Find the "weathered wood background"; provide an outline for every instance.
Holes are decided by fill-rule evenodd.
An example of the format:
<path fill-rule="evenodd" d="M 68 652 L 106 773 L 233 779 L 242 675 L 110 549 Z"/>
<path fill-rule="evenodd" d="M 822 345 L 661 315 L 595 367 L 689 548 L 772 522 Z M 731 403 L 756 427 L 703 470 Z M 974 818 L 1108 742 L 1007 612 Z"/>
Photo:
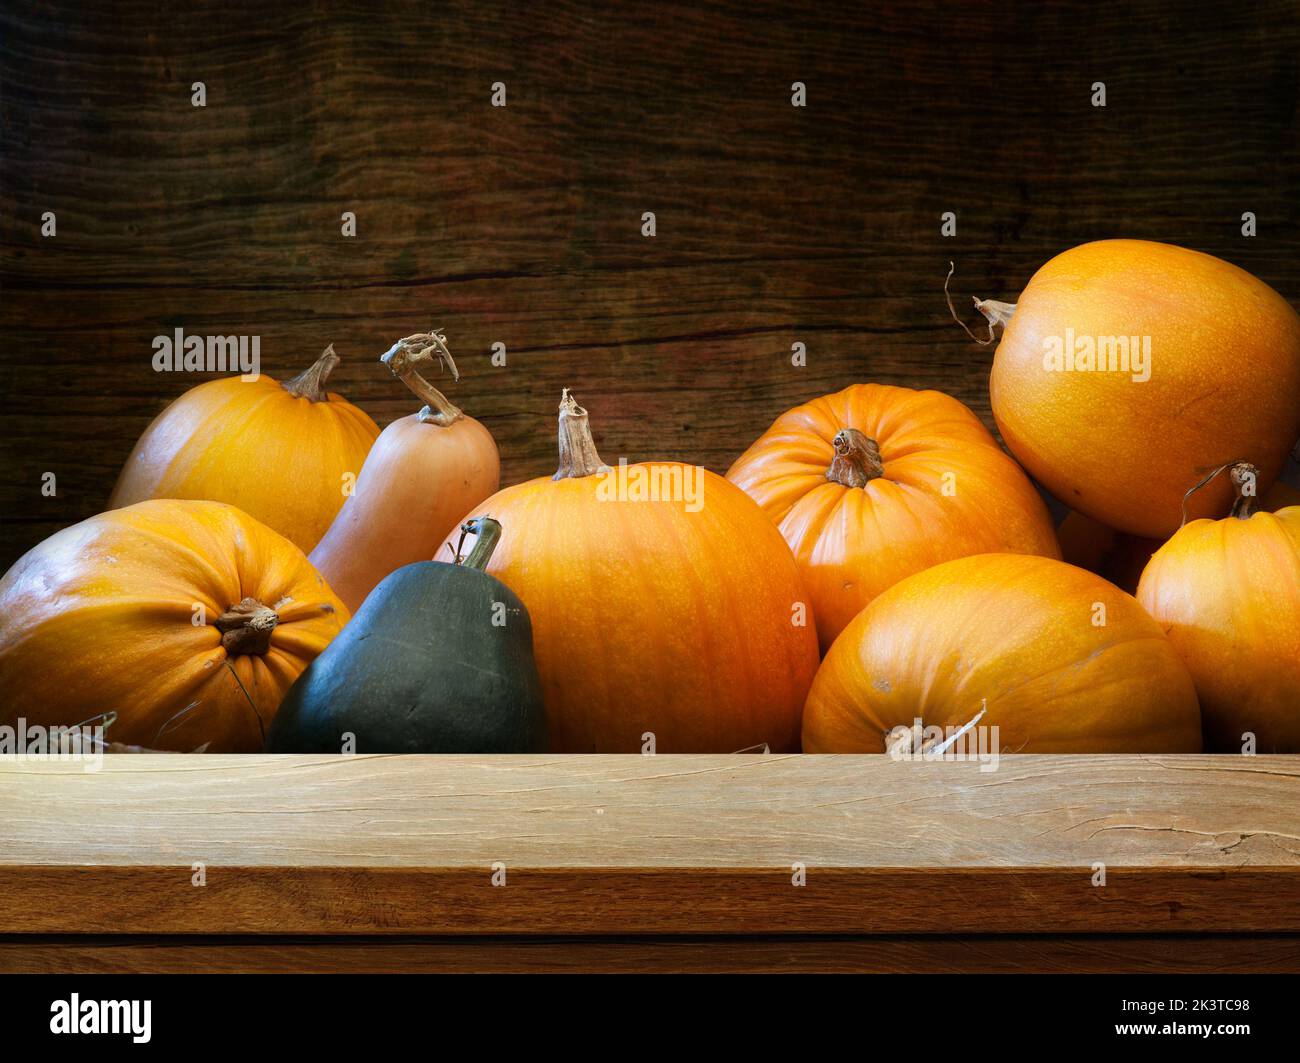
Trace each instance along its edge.
<path fill-rule="evenodd" d="M 604 457 L 674 456 L 721 471 L 785 407 L 863 379 L 944 388 L 989 418 L 986 383 L 992 350 L 974 347 L 949 320 L 940 289 L 949 259 L 957 260 L 956 293 L 1012 298 L 1043 260 L 1078 241 L 1120 235 L 1175 241 L 1229 258 L 1299 299 L 1300 23 L 1293 0 L 1160 7 L 1103 0 L 1085 5 L 802 2 L 765 9 L 745 0 L 642 4 L 346 3 L 40 4 L 16 0 L 0 10 L 0 284 L 1 288 L 0 570 L 54 529 L 99 511 L 134 440 L 160 408 L 199 378 L 153 373 L 151 337 L 172 331 L 260 335 L 264 370 L 282 379 L 333 342 L 345 359 L 335 384 L 384 423 L 413 409 L 412 400 L 374 359 L 398 336 L 440 323 L 464 372 L 452 396 L 497 435 L 507 483 L 553 468 L 553 414 L 562 384 L 573 387 L 592 415 Z M 942 212 L 958 214 L 957 236 L 940 237 Z M 357 212 L 357 236 L 341 236 L 341 212 Z M 40 236 L 42 212 L 56 212 L 57 237 Z M 791 107 L 792 82 L 807 84 L 807 107 Z M 1258 236 L 1241 236 L 1242 212 L 1258 215 Z M 657 236 L 640 235 L 642 212 L 657 213 Z M 789 364 L 793 342 L 807 344 L 807 367 Z M 58 495 L 42 497 L 41 473 L 57 474 Z M 507 367 L 489 364 L 492 343 L 507 345 Z M 1091 106 L 1093 82 L 1106 83 L 1107 107 Z M 507 107 L 489 105 L 496 81 L 507 85 Z M 207 107 L 191 106 L 193 82 L 206 84 Z"/>

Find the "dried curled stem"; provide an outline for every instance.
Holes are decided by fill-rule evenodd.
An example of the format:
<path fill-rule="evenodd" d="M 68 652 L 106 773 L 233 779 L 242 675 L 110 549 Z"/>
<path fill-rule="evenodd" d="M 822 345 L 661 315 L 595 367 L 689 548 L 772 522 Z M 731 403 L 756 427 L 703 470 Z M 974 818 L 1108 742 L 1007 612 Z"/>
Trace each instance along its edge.
<path fill-rule="evenodd" d="M 955 264 L 950 261 L 950 269 L 944 283 L 944 293 L 951 316 L 978 345 L 986 346 L 995 340 L 994 326 L 998 325 L 1004 327 L 1009 323 L 1016 308 L 1016 304 L 992 300 L 982 300 L 973 296 L 973 305 L 986 319 L 988 327 L 988 336 L 984 339 L 978 338 L 957 314 L 949 290 L 949 282 L 955 270 Z"/>
<path fill-rule="evenodd" d="M 1230 513 L 1231 518 L 1247 519 L 1254 513 L 1257 502 L 1257 487 L 1259 471 L 1257 467 L 1246 461 L 1239 459 L 1218 466 L 1184 494 L 1181 505 L 1181 527 L 1187 523 L 1187 504 L 1192 495 L 1206 486 L 1218 476 L 1226 470 L 1231 470 L 1229 474 L 1236 492 Z"/>
<path fill-rule="evenodd" d="M 436 328 L 427 333 L 414 334 L 397 341 L 380 359 L 415 395 L 426 403 L 417 416 L 420 421 L 446 427 L 464 416 L 463 412 L 450 401 L 421 374 L 421 369 L 444 365 L 450 370 L 454 381 L 458 381 L 459 373 L 446 343 L 446 337 Z"/>

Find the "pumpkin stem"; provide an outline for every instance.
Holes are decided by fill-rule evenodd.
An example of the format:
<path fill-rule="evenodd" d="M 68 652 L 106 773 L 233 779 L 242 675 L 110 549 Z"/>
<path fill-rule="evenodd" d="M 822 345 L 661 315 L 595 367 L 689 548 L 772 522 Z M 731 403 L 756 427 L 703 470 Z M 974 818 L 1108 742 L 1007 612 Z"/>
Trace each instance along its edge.
<path fill-rule="evenodd" d="M 918 757 L 928 760 L 942 759 L 957 741 L 977 725 L 987 712 L 987 699 L 982 697 L 980 710 L 967 722 L 941 740 L 937 737 L 924 738 L 924 724 L 918 719 L 912 728 L 898 726 L 885 733 L 886 752 L 896 759 L 912 759 Z"/>
<path fill-rule="evenodd" d="M 950 269 L 944 284 L 944 293 L 951 316 L 966 332 L 971 339 L 983 347 L 992 343 L 995 337 L 994 332 L 994 325 L 1006 326 L 1015 312 L 1016 304 L 992 300 L 973 299 L 974 306 L 986 319 L 988 327 L 988 336 L 984 340 L 977 337 L 965 323 L 957 316 L 949 290 L 949 282 L 955 270 L 955 264 L 950 261 Z"/>
<path fill-rule="evenodd" d="M 987 699 L 981 699 L 981 709 L 973 718 L 941 742 L 931 742 L 923 743 L 921 752 L 935 758 L 943 756 L 955 745 L 957 741 L 978 724 L 987 713 Z"/>
<path fill-rule="evenodd" d="M 596 474 L 608 468 L 598 454 L 591 434 L 587 411 L 578 405 L 569 390 L 564 388 L 559 408 L 558 431 L 559 465 L 552 479 L 579 478 Z"/>
<path fill-rule="evenodd" d="M 825 474 L 827 480 L 852 488 L 860 488 L 883 474 L 884 468 L 877 442 L 855 428 L 844 428 L 838 432 L 832 440 L 835 454 Z"/>
<path fill-rule="evenodd" d="M 1251 463 L 1239 459 L 1225 463 L 1216 468 L 1186 492 L 1182 500 L 1182 518 L 1180 527 L 1187 522 L 1187 503 L 1193 494 L 1204 487 L 1226 470 L 1230 470 L 1230 478 L 1237 491 L 1229 516 L 1240 519 L 1247 519 L 1254 513 L 1257 502 L 1257 484 L 1259 469 Z"/>
<path fill-rule="evenodd" d="M 285 390 L 296 397 L 305 398 L 314 403 L 328 401 L 328 396 L 325 386 L 329 376 L 341 360 L 330 343 L 313 365 L 281 384 Z"/>
<path fill-rule="evenodd" d="M 251 597 L 245 597 L 236 605 L 232 606 L 215 620 L 215 625 L 222 634 L 222 646 L 232 655 L 263 655 L 269 650 L 272 634 L 279 620 L 278 614 L 271 608 Z"/>
<path fill-rule="evenodd" d="M 1237 492 L 1230 513 L 1233 518 L 1248 519 L 1255 511 L 1258 499 L 1257 492 L 1258 468 L 1248 463 L 1243 462 L 1234 466 L 1230 471 L 1230 478 Z"/>
<path fill-rule="evenodd" d="M 500 523 L 491 517 L 481 517 L 468 520 L 461 527 L 462 535 L 476 535 L 477 539 L 469 554 L 462 559 L 458 556 L 457 563 L 484 572 L 500 539 L 502 529 Z"/>
<path fill-rule="evenodd" d="M 436 328 L 427 333 L 414 334 L 396 342 L 380 359 L 412 392 L 426 404 L 417 415 L 421 422 L 447 427 L 464 416 L 463 412 L 450 401 L 419 372 L 421 368 L 441 363 L 449 369 L 455 382 L 459 380 L 459 373 L 446 343 L 446 337 Z"/>

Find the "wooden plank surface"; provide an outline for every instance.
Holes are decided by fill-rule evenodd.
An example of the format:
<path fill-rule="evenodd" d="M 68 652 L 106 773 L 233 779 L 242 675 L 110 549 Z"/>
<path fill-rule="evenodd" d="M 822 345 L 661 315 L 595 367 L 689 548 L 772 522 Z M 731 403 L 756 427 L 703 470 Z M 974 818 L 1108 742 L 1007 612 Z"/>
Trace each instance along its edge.
<path fill-rule="evenodd" d="M 200 376 L 160 377 L 150 369 L 151 337 L 172 331 L 261 335 L 265 370 L 282 379 L 333 341 L 344 358 L 337 386 L 384 423 L 413 407 L 375 358 L 400 334 L 442 323 L 465 374 L 453 397 L 497 434 L 505 483 L 552 471 L 554 405 L 565 384 L 589 407 L 606 458 L 671 456 L 722 471 L 781 411 L 814 395 L 867 379 L 947 389 L 988 418 L 988 350 L 973 347 L 948 319 L 940 288 L 949 258 L 959 261 L 955 292 L 1011 299 L 1046 258 L 1083 240 L 1122 235 L 1179 242 L 1232 259 L 1294 299 L 1300 295 L 1298 20 L 1291 0 L 1147 7 L 1112 1 L 1020 5 L 815 2 L 489 3 L 188 4 L 164 11 L 150 0 L 60 8 L 19 0 L 0 10 L 0 390 L 6 413 L 0 440 L 0 570 L 46 534 L 102 509 L 120 464 L 152 416 Z M 806 83 L 808 107 L 789 105 L 793 81 Z M 342 211 L 357 213 L 357 237 L 340 235 Z M 1258 215 L 1258 237 L 1240 236 L 1241 214 Z M 657 236 L 640 236 L 642 212 L 657 212 Z M 944 210 L 958 214 L 956 237 L 939 235 Z M 507 107 L 489 106 L 493 82 L 506 82 Z M 40 236 L 42 212 L 57 214 L 58 236 Z M 808 366 L 790 365 L 791 343 L 807 344 Z M 207 107 L 190 106 L 194 81 L 206 83 Z M 491 367 L 489 349 L 506 343 L 508 366 Z M 1090 105 L 1096 80 L 1107 83 L 1107 107 Z M 58 495 L 41 495 L 42 473 L 58 475 Z"/>
<path fill-rule="evenodd" d="M 900 764 L 879 756 L 413 757 L 122 756 L 105 758 L 102 772 L 86 773 L 78 763 L 0 762 L 0 933 L 504 934 L 1256 932 L 1300 932 L 1300 764 L 1295 757 L 1006 757 L 989 773 L 972 763 Z M 194 864 L 204 865 L 205 884 L 193 885 Z M 804 867 L 806 885 L 794 885 L 795 864 Z"/>
<path fill-rule="evenodd" d="M 843 937 L 809 936 L 650 938 L 324 938 L 142 938 L 103 935 L 79 937 L 23 936 L 0 937 L 0 973 L 356 973 L 787 973 L 1190 973 L 1300 973 L 1300 935 L 1109 935 L 1056 937 L 992 935 Z"/>

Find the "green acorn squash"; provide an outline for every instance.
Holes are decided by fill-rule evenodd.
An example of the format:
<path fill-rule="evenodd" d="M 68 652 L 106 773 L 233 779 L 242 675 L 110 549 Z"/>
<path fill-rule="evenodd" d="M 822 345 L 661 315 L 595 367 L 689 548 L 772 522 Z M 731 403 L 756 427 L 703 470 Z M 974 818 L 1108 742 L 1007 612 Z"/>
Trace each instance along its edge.
<path fill-rule="evenodd" d="M 480 517 L 465 523 L 464 532 L 479 536 L 470 555 L 458 563 L 418 562 L 395 570 L 372 591 L 346 627 L 290 688 L 268 732 L 266 752 L 463 753 L 537 753 L 547 749 L 547 733 L 539 680 L 533 656 L 531 623 L 524 605 L 510 589 L 483 570 L 500 535 L 500 523 Z"/>

